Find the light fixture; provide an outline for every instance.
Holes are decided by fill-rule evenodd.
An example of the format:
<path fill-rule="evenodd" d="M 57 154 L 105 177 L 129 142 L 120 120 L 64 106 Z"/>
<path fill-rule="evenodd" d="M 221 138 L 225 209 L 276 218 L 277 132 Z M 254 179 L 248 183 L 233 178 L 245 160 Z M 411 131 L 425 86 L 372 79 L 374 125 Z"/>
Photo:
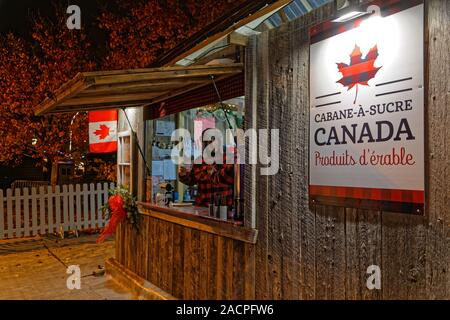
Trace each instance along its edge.
<path fill-rule="evenodd" d="M 333 20 L 333 22 L 340 23 L 346 22 L 354 19 L 361 16 L 368 14 L 367 12 L 354 11 L 350 11 L 350 12 L 344 14 L 338 17 L 337 19 Z"/>
<path fill-rule="evenodd" d="M 339 9 L 338 10 L 338 17 L 334 20 L 331 22 L 340 23 L 346 22 L 365 15 L 370 14 L 370 12 L 366 11 L 361 11 L 359 7 L 359 0 L 346 0 L 345 4 Z"/>

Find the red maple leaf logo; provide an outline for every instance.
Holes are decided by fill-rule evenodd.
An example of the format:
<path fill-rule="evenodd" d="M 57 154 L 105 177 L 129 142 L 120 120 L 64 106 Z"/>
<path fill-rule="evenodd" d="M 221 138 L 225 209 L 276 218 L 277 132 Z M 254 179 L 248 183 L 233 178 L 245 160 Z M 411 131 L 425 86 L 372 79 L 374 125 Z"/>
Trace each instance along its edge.
<path fill-rule="evenodd" d="M 362 53 L 359 47 L 355 43 L 355 47 L 352 52 L 350 56 L 350 64 L 348 65 L 344 63 L 337 63 L 338 69 L 343 74 L 343 78 L 336 82 L 341 83 L 343 86 L 348 87 L 348 91 L 349 90 L 356 86 L 356 95 L 354 103 L 355 105 L 357 100 L 358 92 L 358 85 L 362 85 L 369 86 L 368 81 L 374 78 L 377 73 L 381 68 L 381 67 L 376 68 L 374 65 L 376 60 L 379 55 L 377 45 L 371 48 L 364 59 L 362 57 Z"/>
<path fill-rule="evenodd" d="M 103 140 L 110 135 L 110 128 L 106 125 L 102 124 L 101 126 L 100 124 L 100 129 L 97 130 L 93 133 L 98 136 L 99 136 L 99 139 L 102 140 Z"/>

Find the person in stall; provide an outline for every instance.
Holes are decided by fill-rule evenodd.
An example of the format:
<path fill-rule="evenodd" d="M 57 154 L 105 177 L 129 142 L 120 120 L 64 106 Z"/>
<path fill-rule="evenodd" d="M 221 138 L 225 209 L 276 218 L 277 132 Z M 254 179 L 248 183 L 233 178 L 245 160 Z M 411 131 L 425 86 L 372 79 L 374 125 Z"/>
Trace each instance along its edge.
<path fill-rule="evenodd" d="M 227 164 L 226 157 L 226 152 L 224 151 L 223 163 L 219 164 L 215 162 L 212 164 L 206 164 L 202 156 L 201 162 L 196 160 L 194 163 L 189 169 L 184 166 L 180 166 L 179 173 L 179 181 L 189 186 L 197 185 L 198 189 L 198 195 L 195 200 L 195 205 L 205 207 L 214 202 L 220 201 L 222 205 L 233 206 L 234 204 L 234 164 Z M 202 132 L 202 150 L 204 150 L 212 143 L 214 143 L 214 136 L 209 139 L 205 139 L 205 135 L 208 129 Z"/>

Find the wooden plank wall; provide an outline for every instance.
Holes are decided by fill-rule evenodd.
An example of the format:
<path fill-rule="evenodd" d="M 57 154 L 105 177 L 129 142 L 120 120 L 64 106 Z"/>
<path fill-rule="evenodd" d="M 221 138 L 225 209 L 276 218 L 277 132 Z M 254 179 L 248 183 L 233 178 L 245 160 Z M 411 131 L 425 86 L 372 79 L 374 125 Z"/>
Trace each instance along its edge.
<path fill-rule="evenodd" d="M 310 208 L 308 204 L 309 78 L 309 27 L 331 16 L 335 5 L 330 4 L 282 27 L 252 38 L 247 49 L 247 125 L 257 122 L 258 128 L 280 128 L 281 153 L 279 174 L 270 178 L 256 175 L 256 194 L 248 191 L 252 167 L 247 167 L 245 175 L 246 197 L 256 196 L 256 226 L 259 232 L 256 248 L 256 299 L 391 299 L 450 298 L 450 167 L 450 81 L 449 62 L 450 42 L 450 2 L 445 0 L 428 0 L 426 4 L 428 12 L 428 85 L 428 178 L 427 213 L 425 217 L 318 205 Z M 372 264 L 380 266 L 382 274 L 382 290 L 369 291 L 366 287 L 366 270 Z M 251 210 L 248 200 L 246 211 Z"/>
<path fill-rule="evenodd" d="M 180 299 L 195 300 L 254 299 L 255 295 L 254 278 L 255 269 L 254 258 L 254 245 L 216 235 L 154 218 L 143 214 L 138 234 L 129 224 L 124 224 L 119 227 L 116 238 L 116 260 L 128 269 L 175 297 Z"/>

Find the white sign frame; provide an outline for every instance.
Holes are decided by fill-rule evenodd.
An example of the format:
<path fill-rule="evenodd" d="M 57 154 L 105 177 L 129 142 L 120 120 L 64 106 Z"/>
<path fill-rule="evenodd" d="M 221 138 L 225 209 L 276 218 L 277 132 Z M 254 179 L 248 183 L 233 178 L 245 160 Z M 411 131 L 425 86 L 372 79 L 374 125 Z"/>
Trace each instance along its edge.
<path fill-rule="evenodd" d="M 415 4 L 391 15 L 384 15 L 367 19 L 358 27 L 313 41 L 310 46 L 310 157 L 309 162 L 310 196 L 311 202 L 419 214 L 423 214 L 425 205 L 426 170 L 425 148 L 426 126 L 425 108 L 426 104 L 425 41 L 425 7 L 423 3 Z M 399 112 L 379 114 L 382 109 L 395 110 Z M 354 82 L 363 82 L 367 84 L 352 86 Z M 369 161 L 376 158 L 380 161 Z"/>

